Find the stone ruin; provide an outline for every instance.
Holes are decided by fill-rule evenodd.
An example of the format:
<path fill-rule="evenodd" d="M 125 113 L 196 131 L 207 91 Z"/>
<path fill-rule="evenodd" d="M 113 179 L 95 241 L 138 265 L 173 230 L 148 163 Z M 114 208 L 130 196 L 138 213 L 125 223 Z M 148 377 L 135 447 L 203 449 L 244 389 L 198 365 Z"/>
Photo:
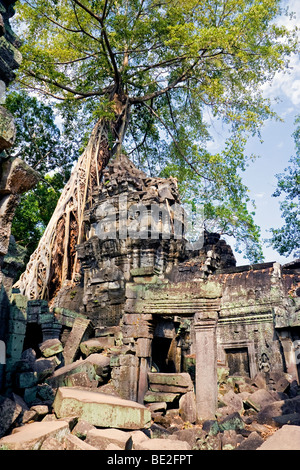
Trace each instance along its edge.
<path fill-rule="evenodd" d="M 11 28 L 10 19 L 14 14 L 14 1 L 4 0 L 0 2 L 0 305 L 0 334 L 1 346 L 0 369 L 0 388 L 2 389 L 3 372 L 6 361 L 3 351 L 7 337 L 6 329 L 9 318 L 7 314 L 9 307 L 9 294 L 17 272 L 24 267 L 25 250 L 17 246 L 11 234 L 11 225 L 17 205 L 21 195 L 34 187 L 39 179 L 39 175 L 20 158 L 12 158 L 7 155 L 7 150 L 13 146 L 16 134 L 14 118 L 5 108 L 6 90 L 15 77 L 15 72 L 20 65 L 22 58 L 19 51 L 20 41 Z"/>
<path fill-rule="evenodd" d="M 288 434 L 300 425 L 299 366 L 298 353 L 300 326 L 300 261 L 281 266 L 277 262 L 237 267 L 231 247 L 216 234 L 204 232 L 202 247 L 194 249 L 184 237 L 175 236 L 174 225 L 184 228 L 176 179 L 149 178 L 122 155 L 110 162 L 85 211 L 85 241 L 76 248 L 82 272 L 75 282 L 66 281 L 58 293 L 50 300 L 28 299 L 19 288 L 12 287 L 8 302 L 2 310 L 6 312 L 6 327 L 4 339 L 6 346 L 6 364 L 2 386 L 2 416 L 9 415 L 11 419 L 3 419 L 1 444 L 5 448 L 52 448 L 141 449 L 255 449 L 266 445 L 266 438 L 275 438 L 279 429 Z M 25 431 L 34 424 L 37 430 L 36 441 L 29 442 Z M 161 209 L 154 222 L 149 215 L 155 204 Z M 114 411 L 119 406 L 123 413 Z M 13 428 L 19 432 L 11 434 Z"/>
<path fill-rule="evenodd" d="M 111 161 L 85 210 L 85 241 L 76 248 L 82 271 L 75 283 L 67 281 L 51 299 L 30 299 L 25 296 L 20 283 L 18 289 L 14 284 L 16 270 L 22 267 L 22 253 L 11 243 L 10 226 L 20 194 L 34 186 L 39 176 L 18 159 L 8 159 L 4 151 L 13 144 L 15 131 L 13 118 L 0 106 L 0 145 L 1 157 L 0 200 L 1 212 L 0 235 L 1 279 L 0 318 L 0 449 L 111 450 L 210 450 L 299 449 L 300 434 L 299 352 L 300 336 L 300 259 L 282 266 L 277 263 L 237 266 L 232 250 L 218 234 L 204 232 L 201 248 L 192 247 L 174 228 L 184 228 L 176 179 L 149 178 L 124 156 Z M 18 49 L 18 41 L 9 24 L 14 2 L 0 0 L 0 90 L 5 91 L 21 59 Z M 149 237 L 149 212 L 152 207 L 159 207 L 154 223 L 154 236 Z"/>

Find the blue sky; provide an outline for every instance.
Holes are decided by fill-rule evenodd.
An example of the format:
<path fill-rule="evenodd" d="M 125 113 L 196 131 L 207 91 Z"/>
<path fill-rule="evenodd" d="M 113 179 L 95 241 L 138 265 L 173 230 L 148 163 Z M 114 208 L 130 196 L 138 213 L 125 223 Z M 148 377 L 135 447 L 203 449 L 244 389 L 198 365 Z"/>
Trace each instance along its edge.
<path fill-rule="evenodd" d="M 278 228 L 284 224 L 279 208 L 279 199 L 272 196 L 277 184 L 276 174 L 282 173 L 288 165 L 288 161 L 295 152 L 294 141 L 292 135 L 295 129 L 294 124 L 295 117 L 300 113 L 300 56 L 293 56 L 291 60 L 289 74 L 279 73 L 274 77 L 272 84 L 264 87 L 265 96 L 273 100 L 279 98 L 280 102 L 272 107 L 285 122 L 269 121 L 265 123 L 262 133 L 263 144 L 256 138 L 249 140 L 247 148 L 249 154 L 259 155 L 255 162 L 251 162 L 244 175 L 244 182 L 250 190 L 250 198 L 254 200 L 256 205 L 255 223 L 261 227 L 262 239 L 271 237 L 268 231 L 271 227 Z M 292 21 L 285 17 L 280 18 L 280 22 L 289 27 L 300 25 L 300 0 L 286 0 L 282 3 L 287 6 L 297 15 Z M 264 243 L 263 248 L 265 262 L 276 261 L 282 264 L 292 261 L 293 257 L 286 258 L 281 256 L 275 251 Z M 235 253 L 238 265 L 248 264 L 241 254 Z M 219 132 L 213 144 L 217 147 L 225 138 Z M 230 245 L 234 248 L 234 242 Z"/>

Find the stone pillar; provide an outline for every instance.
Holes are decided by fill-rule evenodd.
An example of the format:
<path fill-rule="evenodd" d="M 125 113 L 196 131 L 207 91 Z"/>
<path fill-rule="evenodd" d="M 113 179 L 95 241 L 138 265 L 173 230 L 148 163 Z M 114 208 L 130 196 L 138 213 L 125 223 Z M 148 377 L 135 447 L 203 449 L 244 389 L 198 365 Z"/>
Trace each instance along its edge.
<path fill-rule="evenodd" d="M 213 319 L 212 315 L 208 318 L 199 313 L 195 315 L 195 323 L 196 355 L 196 396 L 197 418 L 198 422 L 208 419 L 215 419 L 215 415 L 217 408 L 217 397 L 218 393 L 217 378 L 217 358 L 216 335 L 217 313 Z"/>
<path fill-rule="evenodd" d="M 136 354 L 139 358 L 139 372 L 138 389 L 137 402 L 143 404 L 144 402 L 144 397 L 148 389 L 148 373 L 150 370 L 150 365 L 149 367 L 151 352 L 151 339 L 147 338 L 138 338 L 136 345 Z"/>

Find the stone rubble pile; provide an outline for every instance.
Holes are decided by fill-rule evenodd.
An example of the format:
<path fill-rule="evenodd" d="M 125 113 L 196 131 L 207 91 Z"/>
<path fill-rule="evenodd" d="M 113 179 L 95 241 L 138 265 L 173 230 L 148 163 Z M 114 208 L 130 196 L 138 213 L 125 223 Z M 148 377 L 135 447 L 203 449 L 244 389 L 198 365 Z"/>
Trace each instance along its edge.
<path fill-rule="evenodd" d="M 40 344 L 41 357 L 37 358 L 34 349 L 24 350 L 15 378 L 20 394 L 13 392 L 10 397 L 0 397 L 0 450 L 10 450 L 159 450 L 191 451 L 196 450 L 253 450 L 274 449 L 300 450 L 300 387 L 290 380 L 290 376 L 281 372 L 257 375 L 253 380 L 245 377 L 230 377 L 227 368 L 218 367 L 218 380 L 219 384 L 218 407 L 215 419 L 197 422 L 194 386 L 189 373 L 174 374 L 148 373 L 149 388 L 143 404 L 121 398 L 113 388 L 110 378 L 111 368 L 108 348 L 96 353 L 94 341 L 84 339 L 84 335 L 79 335 L 79 349 L 85 351 L 89 348 L 90 354 L 67 365 L 61 365 L 63 346 L 59 340 L 47 340 Z M 34 387 L 39 391 L 32 395 L 23 392 Z M 100 349 L 111 344 L 107 341 L 101 345 Z M 35 397 L 31 402 L 29 396 Z"/>

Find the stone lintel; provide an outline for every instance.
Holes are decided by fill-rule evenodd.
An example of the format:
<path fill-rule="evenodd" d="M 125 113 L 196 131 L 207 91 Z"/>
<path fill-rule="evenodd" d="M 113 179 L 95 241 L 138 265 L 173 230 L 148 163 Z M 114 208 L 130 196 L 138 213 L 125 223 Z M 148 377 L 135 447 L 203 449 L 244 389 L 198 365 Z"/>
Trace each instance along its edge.
<path fill-rule="evenodd" d="M 200 329 L 204 329 L 215 328 L 217 323 L 218 317 L 218 311 L 214 309 L 205 309 L 205 308 L 199 312 L 195 313 L 194 318 L 194 325 L 195 329 L 199 330 Z"/>

